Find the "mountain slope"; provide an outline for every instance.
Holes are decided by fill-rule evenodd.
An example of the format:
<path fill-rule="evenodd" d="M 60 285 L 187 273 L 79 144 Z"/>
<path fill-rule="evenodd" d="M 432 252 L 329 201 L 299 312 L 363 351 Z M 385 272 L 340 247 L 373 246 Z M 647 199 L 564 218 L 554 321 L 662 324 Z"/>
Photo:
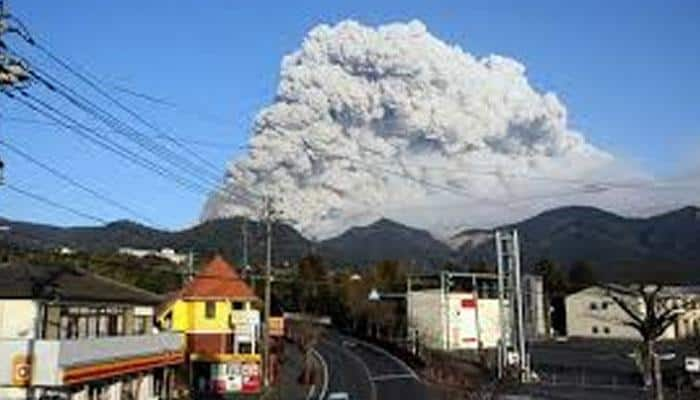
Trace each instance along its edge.
<path fill-rule="evenodd" d="M 566 267 L 580 260 L 589 262 L 600 279 L 623 280 L 660 279 L 667 281 L 700 283 L 700 208 L 690 207 L 648 218 L 627 218 L 591 207 L 565 207 L 548 211 L 509 226 L 517 228 L 520 234 L 523 265 L 527 271 L 540 259 L 550 259 Z M 351 228 L 341 235 L 313 244 L 292 228 L 281 224 L 275 226 L 273 234 L 273 260 L 276 264 L 295 261 L 312 251 L 317 250 L 334 266 L 368 266 L 385 259 L 398 260 L 425 269 L 439 269 L 449 262 L 462 270 L 481 261 L 495 263 L 492 230 L 475 229 L 461 232 L 443 243 L 426 231 L 410 227 L 382 218 L 369 226 Z M 127 221 L 120 221 L 100 227 L 83 227 L 63 228 L 23 222 L 3 221 L 12 228 L 9 232 L 0 232 L 0 243 L 29 248 L 51 249 L 67 246 L 80 250 L 110 252 L 122 247 L 155 248 L 170 247 L 180 251 L 193 250 L 199 254 L 222 253 L 232 260 L 242 260 L 242 217 L 210 221 L 178 232 L 161 231 Z M 260 264 L 265 261 L 265 226 L 248 221 L 249 262 Z"/>
<path fill-rule="evenodd" d="M 700 210 L 696 207 L 688 207 L 669 213 L 645 219 L 627 218 L 591 207 L 566 207 L 548 211 L 510 226 L 518 229 L 521 240 L 523 265 L 528 268 L 541 259 L 550 259 L 568 267 L 576 261 L 583 260 L 591 264 L 600 278 L 617 280 L 631 277 L 663 277 L 667 280 L 684 281 L 696 275 L 695 282 L 700 279 Z M 457 256 L 461 262 L 470 264 L 479 261 L 496 262 L 492 241 L 487 241 L 473 248 L 460 248 Z"/>
<path fill-rule="evenodd" d="M 367 226 L 351 228 L 339 236 L 321 242 L 321 248 L 324 255 L 333 260 L 338 260 L 347 264 L 365 266 L 384 260 L 398 260 L 429 268 L 440 268 L 450 259 L 451 250 L 447 245 L 436 239 L 427 231 L 409 227 L 387 219 L 381 219 Z"/>
<path fill-rule="evenodd" d="M 242 217 L 210 221 L 182 231 L 162 231 L 127 221 L 120 221 L 97 227 L 59 227 L 30 223 L 4 220 L 2 224 L 10 227 L 10 231 L 0 235 L 0 240 L 6 241 L 15 246 L 33 249 L 53 249 L 65 246 L 78 250 L 92 252 L 113 252 L 122 247 L 158 249 L 168 247 L 184 252 L 190 249 L 199 254 L 221 253 L 233 260 L 242 260 Z M 275 225 L 273 229 L 274 241 L 273 261 L 281 263 L 285 261 L 294 261 L 309 250 L 309 242 L 291 227 L 284 225 Z M 265 253 L 264 228 L 259 223 L 248 221 L 249 258 L 250 262 L 262 262 Z"/>

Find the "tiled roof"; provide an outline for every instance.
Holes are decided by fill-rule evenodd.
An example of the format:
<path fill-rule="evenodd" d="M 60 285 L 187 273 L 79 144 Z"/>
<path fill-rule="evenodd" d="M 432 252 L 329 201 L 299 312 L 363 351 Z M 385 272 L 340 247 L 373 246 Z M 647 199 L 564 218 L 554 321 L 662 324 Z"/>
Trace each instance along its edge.
<path fill-rule="evenodd" d="M 205 298 L 216 299 L 220 299 L 224 298 L 229 299 L 235 298 L 246 299 L 256 299 L 255 293 L 239 276 L 234 270 L 232 266 L 225 261 L 222 257 L 216 256 L 213 260 L 208 263 L 195 277 L 189 284 L 184 287 L 180 294 L 181 298 L 188 299 L 196 298 L 199 299 Z"/>
<path fill-rule="evenodd" d="M 7 265 L 0 268 L 0 298 L 7 299 L 38 299 L 62 301 L 98 302 L 113 303 L 155 305 L 162 301 L 161 297 L 150 292 L 104 277 L 100 276 L 79 268 L 60 266 L 46 266 L 22 263 Z"/>

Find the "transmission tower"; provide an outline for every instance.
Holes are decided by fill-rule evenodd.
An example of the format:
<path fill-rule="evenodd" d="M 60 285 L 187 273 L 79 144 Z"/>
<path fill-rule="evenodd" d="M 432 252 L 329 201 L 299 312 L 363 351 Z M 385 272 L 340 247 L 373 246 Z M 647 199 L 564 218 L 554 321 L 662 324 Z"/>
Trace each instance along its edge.
<path fill-rule="evenodd" d="M 524 306 L 524 299 L 522 287 L 522 276 L 518 231 L 514 229 L 509 231 L 495 231 L 495 241 L 498 265 L 498 285 L 499 317 L 501 333 L 501 338 L 499 344 L 498 370 L 499 378 L 503 378 L 507 367 L 516 366 L 518 377 L 521 382 L 527 382 L 530 376 L 529 369 L 529 356 L 527 350 L 525 337 Z"/>

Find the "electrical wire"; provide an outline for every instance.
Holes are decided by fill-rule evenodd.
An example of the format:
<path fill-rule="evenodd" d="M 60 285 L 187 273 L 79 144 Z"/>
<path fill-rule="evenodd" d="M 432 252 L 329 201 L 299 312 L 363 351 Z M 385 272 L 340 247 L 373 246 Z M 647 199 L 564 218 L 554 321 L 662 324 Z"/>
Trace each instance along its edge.
<path fill-rule="evenodd" d="M 113 199 L 106 195 L 79 182 L 73 178 L 40 160 L 23 151 L 5 140 L 0 140 L 0 145 L 8 149 L 12 152 L 18 155 L 27 161 L 38 166 L 52 175 L 71 185 L 80 189 L 90 194 L 94 197 L 137 218 L 145 221 L 152 225 L 156 226 L 159 225 L 149 218 L 129 207 Z"/>
<path fill-rule="evenodd" d="M 232 148 L 237 148 L 237 145 L 233 143 L 219 142 L 199 139 L 191 137 L 178 135 L 177 139 L 183 142 L 198 146 L 224 151 L 228 151 Z M 0 117 L 7 122 L 23 124 L 29 124 L 49 126 L 59 126 L 55 123 L 54 123 L 37 119 L 12 117 L 3 116 L 0 112 Z M 94 129 L 103 133 L 107 133 L 107 131 L 103 131 L 98 129 Z M 159 136 L 154 136 L 155 139 L 163 139 Z"/>
<path fill-rule="evenodd" d="M 20 91 L 22 98 L 8 92 L 2 92 L 7 96 L 55 123 L 70 132 L 78 135 L 96 145 L 114 153 L 128 161 L 157 174 L 166 179 L 174 182 L 185 189 L 196 194 L 209 194 L 213 191 L 207 186 L 199 182 L 194 182 L 174 172 L 169 170 L 149 159 L 116 142 L 104 134 L 92 128 L 88 127 L 54 107 L 30 94 L 25 91 Z M 213 192 L 221 196 L 249 204 L 257 200 L 214 187 Z"/>
<path fill-rule="evenodd" d="M 147 120 L 139 114 L 125 105 L 105 90 L 101 88 L 98 84 L 56 55 L 41 43 L 34 41 L 33 45 L 48 57 L 67 71 L 79 79 L 120 109 L 168 140 L 176 146 L 196 159 L 203 164 L 211 168 L 215 171 L 218 171 L 218 167 L 213 164 L 190 149 L 174 137 L 164 132 L 157 126 L 153 123 Z"/>
<path fill-rule="evenodd" d="M 110 222 L 105 219 L 76 209 L 59 203 L 49 199 L 41 195 L 33 193 L 9 183 L 5 183 L 4 186 L 8 189 L 16 193 L 39 202 L 70 213 L 83 218 L 103 224 L 107 224 Z"/>

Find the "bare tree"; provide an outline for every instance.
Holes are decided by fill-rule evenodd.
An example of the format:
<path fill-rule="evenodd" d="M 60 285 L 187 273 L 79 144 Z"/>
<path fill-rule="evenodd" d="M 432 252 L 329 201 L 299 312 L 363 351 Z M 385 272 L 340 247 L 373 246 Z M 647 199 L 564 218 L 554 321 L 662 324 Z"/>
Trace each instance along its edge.
<path fill-rule="evenodd" d="M 637 331 L 643 340 L 642 363 L 645 384 L 652 389 L 652 399 L 663 400 L 663 389 L 659 359 L 655 351 L 655 342 L 662 337 L 668 328 L 675 324 L 677 320 L 681 317 L 692 303 L 692 299 L 678 295 L 658 284 L 641 284 L 624 287 L 613 285 L 602 286 L 605 293 L 624 313 L 629 318 L 618 322 Z"/>

